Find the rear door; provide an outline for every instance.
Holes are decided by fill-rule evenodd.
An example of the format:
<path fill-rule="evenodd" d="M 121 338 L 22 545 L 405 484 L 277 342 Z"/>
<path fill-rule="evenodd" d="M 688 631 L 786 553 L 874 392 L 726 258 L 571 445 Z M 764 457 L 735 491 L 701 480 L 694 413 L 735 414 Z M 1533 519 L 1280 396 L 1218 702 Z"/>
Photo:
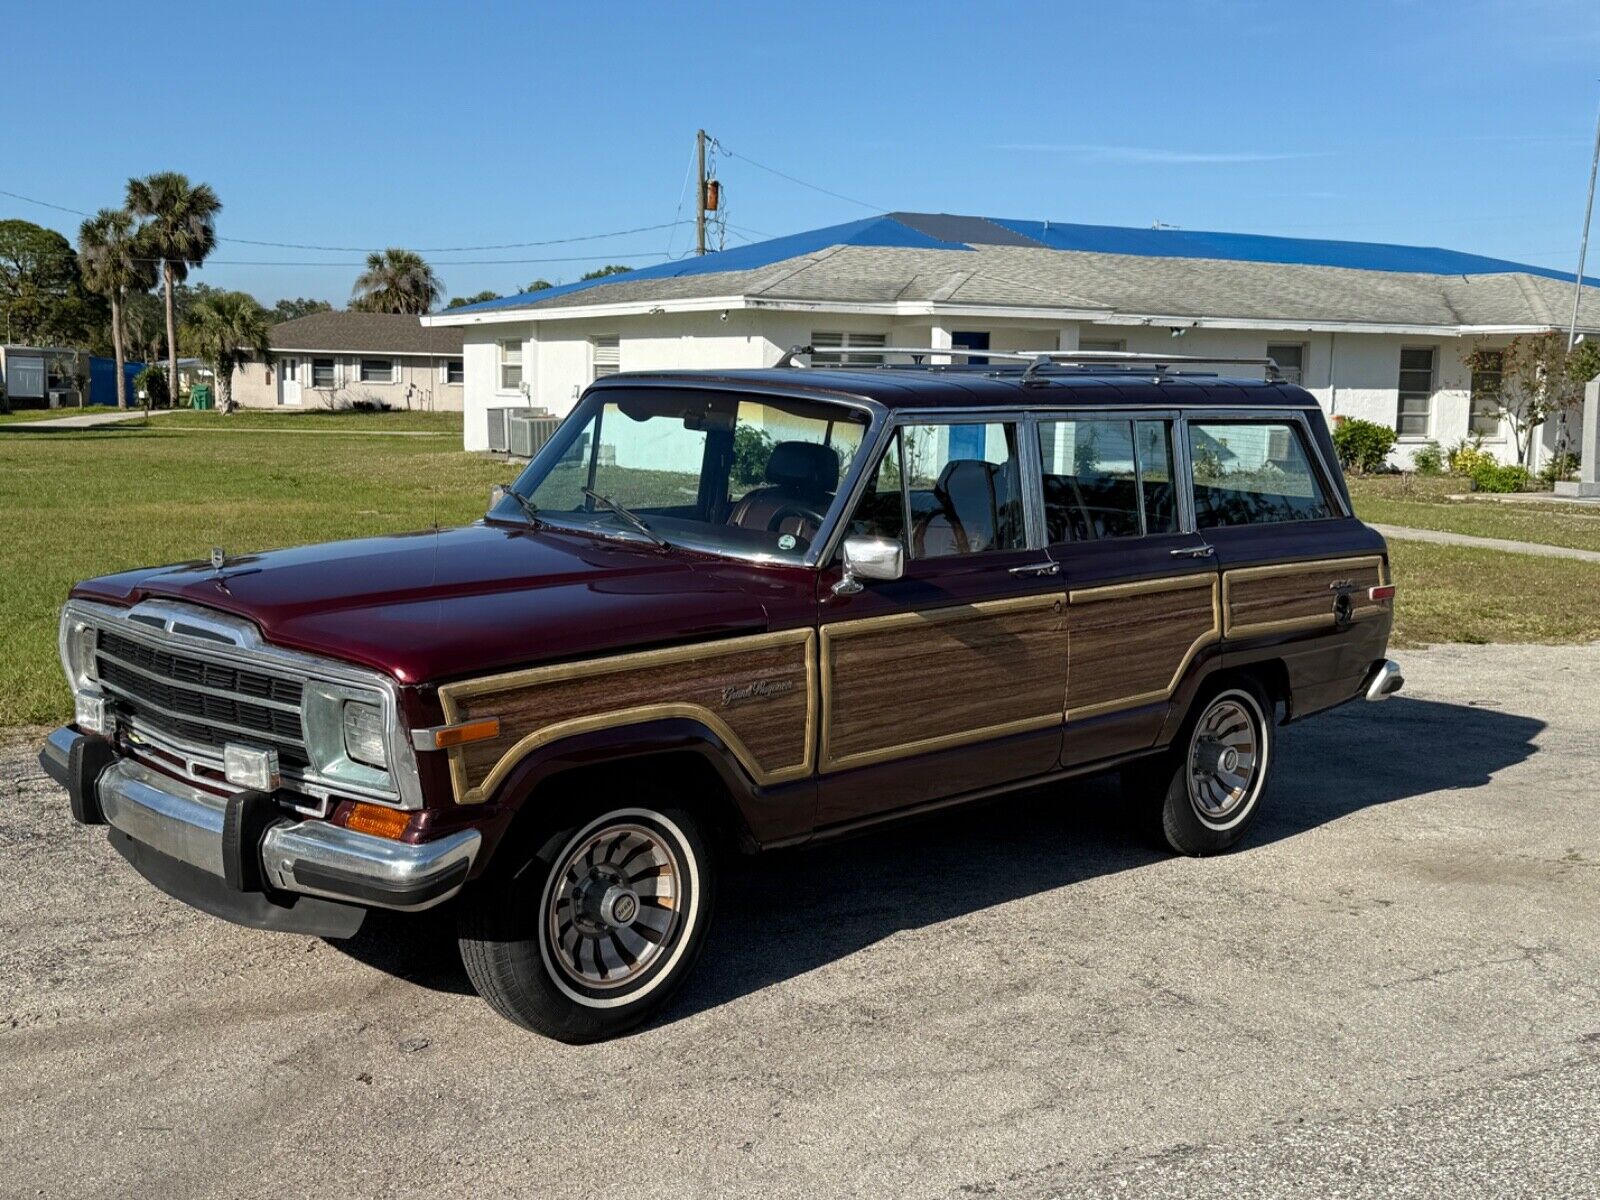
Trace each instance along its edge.
<path fill-rule="evenodd" d="M 997 416 L 962 420 L 909 419 L 900 424 L 867 485 L 845 533 L 901 539 L 906 553 L 904 575 L 894 582 L 869 582 L 853 596 L 832 593 L 837 570 L 822 573 L 820 656 L 822 687 L 819 823 L 834 824 L 1049 772 L 1057 766 L 1066 668 L 1063 591 L 1055 565 L 1039 545 L 1037 509 L 1025 500 L 1034 477 L 1023 449 L 1027 429 L 1018 417 Z"/>
<path fill-rule="evenodd" d="M 1195 532 L 1183 475 L 1182 430 L 1174 412 L 1098 412 L 1041 415 L 1036 422 L 1049 557 L 1060 564 L 1065 593 L 1069 653 L 1062 762 L 1071 765 L 1149 748 L 1162 730 L 1181 679 L 1197 655 L 1214 651 L 1221 634 L 1214 549 Z"/>

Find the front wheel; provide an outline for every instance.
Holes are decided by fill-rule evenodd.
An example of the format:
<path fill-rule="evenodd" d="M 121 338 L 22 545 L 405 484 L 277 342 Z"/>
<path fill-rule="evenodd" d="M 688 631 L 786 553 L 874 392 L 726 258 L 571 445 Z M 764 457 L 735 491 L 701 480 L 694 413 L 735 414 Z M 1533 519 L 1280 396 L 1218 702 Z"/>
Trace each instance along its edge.
<path fill-rule="evenodd" d="M 523 1027 L 571 1044 L 613 1037 L 643 1022 L 666 1001 L 688 972 L 704 940 L 714 894 L 714 864 L 696 820 L 687 810 L 665 807 L 616 807 L 557 831 L 503 847 L 491 874 L 463 904 L 459 929 L 463 963 L 477 991 L 499 1013 Z"/>
<path fill-rule="evenodd" d="M 1159 840 L 1180 854 L 1198 855 L 1222 852 L 1238 843 L 1255 817 L 1267 782 L 1274 746 L 1273 706 L 1253 680 L 1232 680 L 1202 696 L 1167 754 L 1160 759 L 1154 772 L 1143 777 L 1155 786 L 1139 802 L 1152 805 Z"/>

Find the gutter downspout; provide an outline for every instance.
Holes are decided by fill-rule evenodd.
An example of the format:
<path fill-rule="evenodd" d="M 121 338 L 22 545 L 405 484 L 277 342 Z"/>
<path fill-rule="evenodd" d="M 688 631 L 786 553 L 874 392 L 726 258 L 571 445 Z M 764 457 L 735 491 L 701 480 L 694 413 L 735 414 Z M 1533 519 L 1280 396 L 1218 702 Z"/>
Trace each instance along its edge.
<path fill-rule="evenodd" d="M 1329 412 L 1330 420 L 1337 412 L 1337 388 L 1335 371 L 1336 365 L 1336 352 L 1337 332 L 1333 330 L 1330 334 L 1329 355 Z"/>

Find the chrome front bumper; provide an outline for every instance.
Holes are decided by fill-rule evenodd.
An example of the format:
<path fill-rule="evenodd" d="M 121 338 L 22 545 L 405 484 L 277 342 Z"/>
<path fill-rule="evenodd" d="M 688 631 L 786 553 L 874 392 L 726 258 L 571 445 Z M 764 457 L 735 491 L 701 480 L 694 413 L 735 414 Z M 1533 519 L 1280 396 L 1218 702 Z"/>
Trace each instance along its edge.
<path fill-rule="evenodd" d="M 354 905 L 416 912 L 442 903 L 461 889 L 481 846 L 481 835 L 475 830 L 462 830 L 433 841 L 413 845 L 357 832 L 322 820 L 273 819 L 252 845 L 232 847 L 227 829 L 229 799 L 206 792 L 127 758 L 112 759 L 92 781 L 82 780 L 81 787 L 92 790 L 103 821 L 139 845 L 221 881 L 229 878 L 229 853 L 253 856 L 259 863 L 259 877 L 270 891 L 326 898 Z M 52 732 L 39 758 L 46 771 L 70 790 L 76 785 L 68 773 L 74 743 L 86 737 L 69 728 Z"/>

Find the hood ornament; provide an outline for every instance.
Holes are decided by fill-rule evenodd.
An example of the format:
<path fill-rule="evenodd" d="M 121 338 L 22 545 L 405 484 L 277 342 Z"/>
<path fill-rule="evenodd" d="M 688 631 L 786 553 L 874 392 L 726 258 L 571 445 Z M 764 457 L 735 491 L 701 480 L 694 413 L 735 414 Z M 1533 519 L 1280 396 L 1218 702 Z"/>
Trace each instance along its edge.
<path fill-rule="evenodd" d="M 227 560 L 224 548 L 220 546 L 213 546 L 210 551 L 209 559 L 212 570 L 219 573 L 224 569 Z"/>

